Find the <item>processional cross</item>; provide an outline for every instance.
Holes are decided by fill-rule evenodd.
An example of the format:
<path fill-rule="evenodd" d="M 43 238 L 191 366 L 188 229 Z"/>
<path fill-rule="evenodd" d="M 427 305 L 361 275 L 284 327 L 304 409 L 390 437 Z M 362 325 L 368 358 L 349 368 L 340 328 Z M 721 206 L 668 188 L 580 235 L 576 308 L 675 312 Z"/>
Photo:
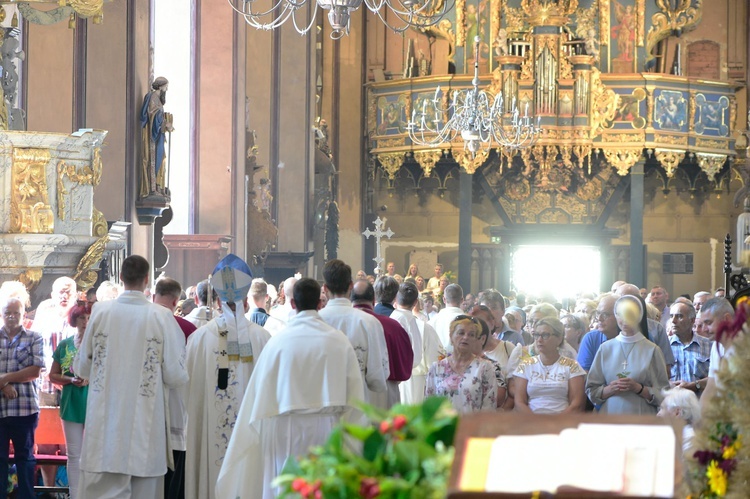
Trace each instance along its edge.
<path fill-rule="evenodd" d="M 375 276 L 381 274 L 381 265 L 384 260 L 381 255 L 381 238 L 384 236 L 390 239 L 395 233 L 389 228 L 384 231 L 383 226 L 385 222 L 379 217 L 373 222 L 376 230 L 372 231 L 368 228 L 362 233 L 368 240 L 370 236 L 374 236 L 376 245 L 376 256 L 373 260 L 376 264 L 374 270 Z"/>

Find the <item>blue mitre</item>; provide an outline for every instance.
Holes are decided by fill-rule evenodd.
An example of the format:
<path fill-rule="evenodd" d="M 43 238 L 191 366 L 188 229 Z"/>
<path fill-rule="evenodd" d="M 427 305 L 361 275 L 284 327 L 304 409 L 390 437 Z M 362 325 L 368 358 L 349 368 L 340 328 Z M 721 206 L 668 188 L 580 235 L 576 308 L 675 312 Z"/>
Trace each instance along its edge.
<path fill-rule="evenodd" d="M 235 255 L 230 253 L 219 262 L 212 273 L 211 284 L 220 297 L 221 301 L 225 303 L 240 302 L 246 297 L 251 285 L 253 277 L 251 270 L 245 261 Z"/>

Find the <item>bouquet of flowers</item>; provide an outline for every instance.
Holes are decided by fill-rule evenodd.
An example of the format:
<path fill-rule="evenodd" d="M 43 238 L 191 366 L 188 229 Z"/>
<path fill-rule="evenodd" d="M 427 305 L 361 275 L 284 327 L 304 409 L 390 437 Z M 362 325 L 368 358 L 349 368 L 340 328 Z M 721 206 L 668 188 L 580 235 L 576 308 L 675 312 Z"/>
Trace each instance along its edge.
<path fill-rule="evenodd" d="M 692 491 L 691 498 L 747 497 L 747 485 L 750 478 L 750 458 L 743 445 L 743 434 L 750 430 L 750 415 L 747 410 L 750 403 L 750 326 L 748 319 L 749 303 L 745 300 L 737 302 L 734 320 L 721 324 L 716 336 L 716 342 L 731 341 L 733 354 L 724 360 L 717 374 L 721 388 L 705 409 L 700 427 L 696 430 L 695 445 L 696 450 L 689 462 L 689 486 Z"/>
<path fill-rule="evenodd" d="M 453 459 L 453 441 L 458 419 L 448 400 L 440 397 L 429 397 L 420 405 L 396 405 L 388 412 L 363 404 L 360 408 L 372 423 L 365 426 L 342 424 L 333 431 L 324 446 L 312 450 L 308 456 L 289 462 L 274 483 L 282 489 L 281 498 L 331 498 L 436 499 L 445 497 L 448 477 Z"/>

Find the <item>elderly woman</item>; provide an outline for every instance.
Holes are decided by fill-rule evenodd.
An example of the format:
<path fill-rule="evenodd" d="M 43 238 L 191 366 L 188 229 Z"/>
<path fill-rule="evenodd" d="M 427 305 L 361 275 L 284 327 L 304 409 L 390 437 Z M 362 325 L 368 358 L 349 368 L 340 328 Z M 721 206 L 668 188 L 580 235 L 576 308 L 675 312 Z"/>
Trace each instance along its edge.
<path fill-rule="evenodd" d="M 490 363 L 480 358 L 474 353 L 481 344 L 482 328 L 477 319 L 466 315 L 459 315 L 450 323 L 450 342 L 453 348 L 453 355 L 432 364 L 427 375 L 425 392 L 426 396 L 435 395 L 449 397 L 454 408 L 460 413 L 478 412 L 484 410 L 496 410 L 498 389 L 494 368 Z"/>
<path fill-rule="evenodd" d="M 564 357 L 559 353 L 564 341 L 563 325 L 557 318 L 543 318 L 537 321 L 533 333 L 535 351 L 539 354 L 522 360 L 514 374 L 514 386 L 515 408 L 519 412 L 546 414 L 557 414 L 583 412 L 585 405 L 584 383 L 586 373 L 575 360 Z"/>
<path fill-rule="evenodd" d="M 683 428 L 683 455 L 687 458 L 692 456 L 692 442 L 694 435 L 694 427 L 700 423 L 701 415 L 701 410 L 699 401 L 697 395 L 692 391 L 685 388 L 675 387 L 665 392 L 664 398 L 661 404 L 658 416 L 665 417 L 675 417 L 681 419 L 686 424 Z"/>
<path fill-rule="evenodd" d="M 79 466 L 84 428 L 88 388 L 88 382 L 76 376 L 71 365 L 80 345 L 92 310 L 88 304 L 80 303 L 73 306 L 69 312 L 69 324 L 76 328 L 76 334 L 60 342 L 53 355 L 53 361 L 49 376 L 51 382 L 62 389 L 62 393 L 60 401 L 60 415 L 66 440 L 68 460 L 67 464 L 71 498 L 76 499 L 79 474 Z"/>
<path fill-rule="evenodd" d="M 566 314 L 561 318 L 564 328 L 565 341 L 577 352 L 584 334 L 589 330 L 587 326 L 589 322 L 588 317 L 584 314 Z"/>
<path fill-rule="evenodd" d="M 600 407 L 599 412 L 607 414 L 640 414 L 655 415 L 663 397 L 662 391 L 670 386 L 664 357 L 659 347 L 649 340 L 647 318 L 645 311 L 645 303 L 642 298 L 628 295 L 617 299 L 614 309 L 615 316 L 620 332 L 615 338 L 602 344 L 595 355 L 586 384 L 586 391 L 591 402 Z"/>

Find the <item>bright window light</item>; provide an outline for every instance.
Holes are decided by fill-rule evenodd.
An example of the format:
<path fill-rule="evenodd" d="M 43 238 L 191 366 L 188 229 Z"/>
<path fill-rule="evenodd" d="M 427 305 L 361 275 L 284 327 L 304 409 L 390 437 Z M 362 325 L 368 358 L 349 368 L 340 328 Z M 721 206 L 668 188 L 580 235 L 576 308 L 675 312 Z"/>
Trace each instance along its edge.
<path fill-rule="evenodd" d="M 511 285 L 517 292 L 536 297 L 552 294 L 559 302 L 566 298 L 574 298 L 581 293 L 600 293 L 600 274 L 601 260 L 599 247 L 583 246 L 530 245 L 514 247 L 511 268 Z"/>

